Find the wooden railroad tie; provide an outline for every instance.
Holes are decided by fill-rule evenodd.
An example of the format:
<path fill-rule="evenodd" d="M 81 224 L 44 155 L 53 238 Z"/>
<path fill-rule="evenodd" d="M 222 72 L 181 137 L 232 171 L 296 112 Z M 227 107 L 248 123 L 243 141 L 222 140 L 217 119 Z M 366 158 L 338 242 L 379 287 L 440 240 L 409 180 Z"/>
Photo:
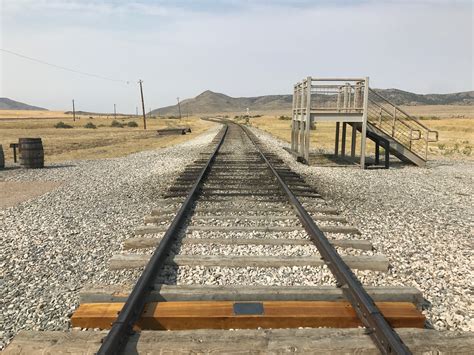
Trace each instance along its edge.
<path fill-rule="evenodd" d="M 195 226 L 191 225 L 186 228 L 187 232 L 201 231 L 206 232 L 206 231 L 213 232 L 251 232 L 255 231 L 264 232 L 283 232 L 304 231 L 304 228 L 300 226 L 240 226 L 236 225 L 232 226 Z M 322 232 L 330 233 L 353 234 L 361 234 L 357 228 L 352 226 L 325 225 L 319 227 Z M 144 226 L 135 230 L 135 235 L 163 233 L 167 231 L 167 226 Z"/>
<path fill-rule="evenodd" d="M 177 212 L 180 206 L 180 203 L 174 200 L 172 204 L 171 202 L 165 203 L 161 203 L 162 207 L 151 211 L 151 216 L 160 216 L 164 214 L 173 214 Z M 250 206 L 244 211 L 247 212 L 266 213 L 286 211 L 292 210 L 290 205 L 285 205 L 285 207 L 267 207 L 264 209 Z M 308 213 L 322 214 L 337 215 L 338 211 L 336 208 L 324 207 L 307 207 L 306 209 Z M 222 212 L 223 208 L 219 207 L 197 207 L 194 209 L 194 213 L 215 213 Z M 227 206 L 225 209 L 226 213 L 242 212 L 242 208 Z"/>
<path fill-rule="evenodd" d="M 295 246 L 300 245 L 314 245 L 310 239 L 291 239 L 277 238 L 273 239 L 267 238 L 198 238 L 187 237 L 182 239 L 180 243 L 184 245 L 257 245 L 280 246 L 291 245 Z M 156 247 L 161 240 L 161 238 L 148 237 L 136 237 L 127 239 L 123 243 L 123 249 L 139 249 Z M 331 239 L 330 242 L 333 246 L 344 248 L 351 248 L 363 250 L 373 250 L 373 246 L 372 243 L 366 240 L 340 239 Z"/>
<path fill-rule="evenodd" d="M 165 261 L 170 265 L 198 267 L 228 267 L 232 268 L 243 267 L 258 267 L 269 268 L 274 267 L 313 266 L 318 267 L 326 264 L 321 258 L 315 256 L 303 257 L 297 257 L 281 256 L 277 257 L 263 256 L 212 256 L 190 255 L 177 255 Z M 358 256 L 347 255 L 342 257 L 345 263 L 350 267 L 354 269 L 379 271 L 386 272 L 389 266 L 389 262 L 387 258 L 381 255 L 367 256 L 364 255 Z M 151 256 L 148 254 L 115 254 L 110 260 L 109 266 L 111 270 L 138 268 L 146 266 Z"/>
<path fill-rule="evenodd" d="M 264 354 L 282 354 L 290 351 L 302 354 L 378 354 L 379 352 L 370 337 L 363 328 L 347 328 L 343 329 L 325 328 L 303 329 L 259 329 L 232 331 L 220 330 L 148 331 L 143 331 L 132 335 L 124 349 L 124 354 L 161 354 L 170 353 L 170 349 L 179 354 L 212 354 L 233 353 L 248 354 L 250 348 L 253 353 Z M 5 351 L 5 355 L 20 354 L 93 354 L 97 352 L 107 331 L 74 331 L 70 332 L 50 331 L 28 331 L 22 330 L 15 337 Z M 414 328 L 398 328 L 397 332 L 413 353 L 420 354 L 471 354 L 474 347 L 474 332 L 441 332 L 433 330 Z"/>
<path fill-rule="evenodd" d="M 215 215 L 205 216 L 193 215 L 192 218 L 194 220 L 207 221 L 211 220 L 218 221 L 245 221 L 243 220 L 252 221 L 256 221 L 270 223 L 276 221 L 299 221 L 298 216 L 289 216 L 281 215 L 277 216 L 267 215 L 259 215 L 255 216 L 249 215 Z M 312 220 L 319 221 L 338 222 L 347 223 L 347 220 L 343 216 L 327 215 L 314 216 Z M 148 223 L 171 222 L 171 216 L 162 215 L 160 216 L 146 216 L 144 219 L 144 223 L 148 224 Z"/>
<path fill-rule="evenodd" d="M 147 297 L 145 302 L 182 301 L 252 301 L 342 301 L 347 301 L 342 289 L 334 286 L 244 286 L 186 285 L 171 285 L 155 283 Z M 420 291 L 413 287 L 365 286 L 366 290 L 375 302 L 408 302 L 414 304 L 417 309 L 422 309 L 425 301 Z M 102 303 L 125 302 L 134 285 L 88 285 L 80 291 L 80 303 Z"/>
<path fill-rule="evenodd" d="M 349 302 L 302 301 L 273 301 L 251 302 L 213 301 L 189 301 L 187 302 L 153 302 L 147 304 L 137 325 L 139 329 L 156 330 L 226 329 L 286 328 L 309 327 L 315 328 L 320 327 L 349 328 L 363 326 Z M 90 304 L 81 304 L 71 318 L 72 327 L 109 329 L 123 306 L 123 303 L 94 303 Z M 413 304 L 405 302 L 378 302 L 377 305 L 392 327 L 424 328 L 425 317 Z"/>

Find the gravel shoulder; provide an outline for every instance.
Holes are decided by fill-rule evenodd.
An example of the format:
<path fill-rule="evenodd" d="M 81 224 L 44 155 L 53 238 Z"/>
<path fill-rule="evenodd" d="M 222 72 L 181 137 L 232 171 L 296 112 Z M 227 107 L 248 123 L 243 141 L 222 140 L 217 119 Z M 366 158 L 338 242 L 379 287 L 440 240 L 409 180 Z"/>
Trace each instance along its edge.
<path fill-rule="evenodd" d="M 256 135 L 261 139 L 293 169 L 303 175 L 308 183 L 316 188 L 331 206 L 338 208 L 351 224 L 359 228 L 363 235 L 373 243 L 377 253 L 385 254 L 389 259 L 392 267 L 387 275 L 366 275 L 358 273 L 365 284 L 416 286 L 428 301 L 426 315 L 430 323 L 437 329 L 474 331 L 474 309 L 471 285 L 474 285 L 472 231 L 474 176 L 474 163 L 467 161 L 431 161 L 427 168 L 408 166 L 386 170 L 361 170 L 357 168 L 334 168 L 307 166 L 295 162 L 294 158 L 282 148 L 290 145 L 260 130 L 252 128 Z"/>
<path fill-rule="evenodd" d="M 123 240 L 131 236 L 134 228 L 142 223 L 144 216 L 157 206 L 157 199 L 164 193 L 175 176 L 194 160 L 213 139 L 220 127 L 216 126 L 199 136 L 182 144 L 162 149 L 137 153 L 121 158 L 66 162 L 59 164 L 52 164 L 51 168 L 33 170 L 13 169 L 0 172 L 0 178 L 3 184 L 28 186 L 33 180 L 37 186 L 52 186 L 56 188 L 39 196 L 0 211 L 0 303 L 0 348 L 1 350 L 20 329 L 33 330 L 66 330 L 69 325 L 69 317 L 78 303 L 78 293 L 84 284 L 107 278 L 109 258 L 120 249 Z"/>

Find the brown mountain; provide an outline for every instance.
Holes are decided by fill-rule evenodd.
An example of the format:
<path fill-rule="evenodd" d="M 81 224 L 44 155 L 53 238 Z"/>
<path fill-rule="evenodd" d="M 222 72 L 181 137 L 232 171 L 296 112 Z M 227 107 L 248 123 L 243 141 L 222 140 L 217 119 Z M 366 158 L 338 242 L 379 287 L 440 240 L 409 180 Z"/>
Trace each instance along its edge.
<path fill-rule="evenodd" d="M 242 97 L 236 98 L 207 90 L 194 98 L 181 101 L 181 111 L 184 116 L 186 113 L 193 114 L 213 113 L 236 112 L 245 112 L 248 107 L 250 111 L 263 111 L 284 110 L 291 109 L 292 101 L 292 95 L 273 95 L 254 97 Z M 156 114 L 165 116 L 178 115 L 178 105 L 173 105 L 153 110 L 151 114 Z"/>
<path fill-rule="evenodd" d="M 236 98 L 207 90 L 194 98 L 185 100 L 181 102 L 181 109 L 182 115 L 191 114 L 207 114 L 231 112 L 236 113 L 241 112 L 245 112 L 248 107 L 251 112 L 268 111 L 286 111 L 291 110 L 292 102 L 292 95 L 272 95 L 253 97 L 240 97 Z M 374 89 L 380 94 L 397 105 L 474 105 L 474 91 L 446 94 L 417 94 L 396 89 Z M 153 110 L 152 114 L 164 116 L 178 116 L 178 105 L 172 105 Z"/>
<path fill-rule="evenodd" d="M 7 98 L 0 98 L 0 110 L 42 110 L 47 111 L 47 109 L 30 105 Z"/>

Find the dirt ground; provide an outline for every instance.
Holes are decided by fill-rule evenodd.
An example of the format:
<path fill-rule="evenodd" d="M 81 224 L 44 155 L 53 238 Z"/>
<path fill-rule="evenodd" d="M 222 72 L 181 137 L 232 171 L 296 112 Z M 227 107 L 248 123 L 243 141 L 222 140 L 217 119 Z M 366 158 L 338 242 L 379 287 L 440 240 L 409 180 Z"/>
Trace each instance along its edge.
<path fill-rule="evenodd" d="M 125 125 L 123 128 L 111 127 L 113 116 L 88 116 L 80 115 L 76 116 L 76 121 L 72 121 L 72 116 L 58 111 L 40 111 L 0 110 L 0 140 L 5 156 L 6 166 L 11 169 L 18 165 L 13 163 L 13 152 L 9 145 L 22 137 L 42 137 L 45 154 L 45 164 L 70 160 L 81 160 L 119 157 L 141 151 L 161 148 L 177 144 L 193 138 L 202 133 L 215 124 L 196 117 L 183 118 L 182 120 L 174 119 L 151 118 L 147 119 L 147 131 L 143 130 L 143 119 L 132 116 L 118 116 L 117 121 Z M 41 195 L 58 187 L 62 183 L 41 181 L 21 182 L 10 182 L 2 181 L 2 175 L 0 170 L 0 209 L 4 209 Z M 168 127 L 190 127 L 192 132 L 185 135 L 158 136 L 156 130 Z M 74 128 L 57 128 L 53 127 L 59 122 L 64 122 Z M 83 127 L 88 123 L 93 123 L 97 128 L 93 129 Z M 128 127 L 127 122 L 136 122 L 139 127 Z"/>
<path fill-rule="evenodd" d="M 474 159 L 474 106 L 456 106 L 440 105 L 438 106 L 406 106 L 402 108 L 412 115 L 420 119 L 423 124 L 428 127 L 439 132 L 439 141 L 429 145 L 429 159 Z M 250 118 L 250 124 L 264 130 L 279 138 L 288 142 L 290 142 L 291 112 L 284 115 L 276 114 L 267 114 L 260 117 Z M 311 133 L 311 144 L 312 148 L 321 148 L 327 150 L 334 151 L 335 123 L 322 122 L 317 124 L 317 129 Z M 373 153 L 374 147 L 371 141 L 368 141 L 368 154 Z"/>
<path fill-rule="evenodd" d="M 61 182 L 45 181 L 22 182 L 4 181 L 0 181 L 0 210 L 5 208 L 12 207 L 20 203 L 39 196 L 60 186 Z"/>
<path fill-rule="evenodd" d="M 123 128 L 111 127 L 113 116 L 77 116 L 75 123 L 71 115 L 67 115 L 62 112 L 52 111 L 0 111 L 0 143 L 3 147 L 7 164 L 13 163 L 13 151 L 9 147 L 10 143 L 17 142 L 19 137 L 38 137 L 42 138 L 45 154 L 45 162 L 55 162 L 78 159 L 97 159 L 123 156 L 140 151 L 161 148 L 179 143 L 195 137 L 215 124 L 196 117 L 177 119 L 147 118 L 147 131 L 143 130 L 143 120 L 134 116 L 117 116 L 117 121 L 125 125 Z M 168 127 L 190 127 L 192 131 L 190 134 L 158 137 L 155 130 Z M 53 127 L 59 122 L 64 122 L 74 128 L 57 128 Z M 90 122 L 98 128 L 93 129 L 83 127 Z M 128 122 L 136 122 L 139 127 L 127 127 Z"/>

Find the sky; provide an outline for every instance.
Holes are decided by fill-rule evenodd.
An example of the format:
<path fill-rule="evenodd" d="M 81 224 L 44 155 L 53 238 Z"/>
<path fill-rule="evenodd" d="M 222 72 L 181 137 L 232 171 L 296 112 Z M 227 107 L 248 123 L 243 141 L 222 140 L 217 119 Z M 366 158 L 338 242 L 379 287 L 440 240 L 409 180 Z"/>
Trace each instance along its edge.
<path fill-rule="evenodd" d="M 322 0 L 278 0 L 272 1 L 204 0 L 198 1 L 132 0 L 0 0 L 0 48 L 45 62 L 101 77 L 90 76 L 49 66 L 0 50 L 0 96 L 55 110 L 69 109 L 74 98 L 77 110 L 111 112 L 115 103 L 119 112 L 134 113 L 140 99 L 137 81 L 142 78 L 146 110 L 174 104 L 177 98 L 192 98 L 207 89 L 236 97 L 291 93 L 293 84 L 305 77 L 370 77 L 370 86 L 378 88 L 396 88 L 419 93 L 445 93 L 473 90 L 473 4 L 471 0 L 380 0 L 376 1 Z"/>

